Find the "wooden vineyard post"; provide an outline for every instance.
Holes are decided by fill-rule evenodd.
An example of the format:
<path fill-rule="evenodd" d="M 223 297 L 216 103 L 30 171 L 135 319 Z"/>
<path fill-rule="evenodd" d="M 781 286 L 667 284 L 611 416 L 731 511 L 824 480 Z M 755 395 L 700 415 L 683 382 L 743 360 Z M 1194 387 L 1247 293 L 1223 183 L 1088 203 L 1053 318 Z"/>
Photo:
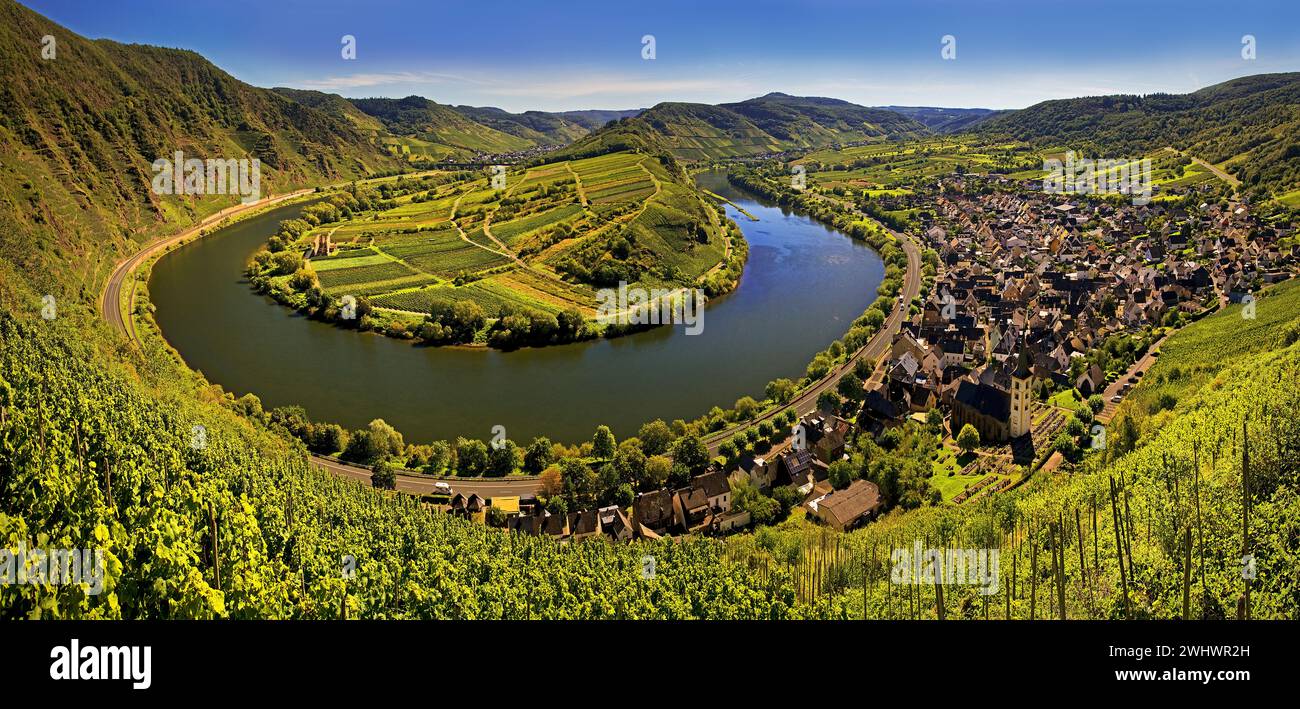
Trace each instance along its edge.
<path fill-rule="evenodd" d="M 1030 609 L 1030 620 L 1036 620 L 1036 601 L 1037 597 L 1036 593 L 1037 577 L 1037 545 L 1035 542 L 1033 528 L 1031 523 L 1027 537 L 1030 544 L 1031 563 L 1030 566 L 1030 584 L 1031 588 Z"/>
<path fill-rule="evenodd" d="M 1124 604 L 1125 618 L 1130 619 L 1130 613 L 1128 591 L 1124 560 L 1124 552 L 1122 544 L 1120 529 L 1120 516 L 1117 505 L 1115 484 L 1113 475 L 1110 479 L 1110 489 L 1114 531 L 1115 535 L 1117 556 L 1120 571 L 1122 592 Z"/>
<path fill-rule="evenodd" d="M 1058 511 L 1058 548 L 1057 555 L 1059 556 L 1058 569 L 1058 597 L 1059 619 L 1066 620 L 1065 592 L 1066 583 L 1065 564 L 1066 555 L 1065 551 L 1066 541 L 1066 535 L 1064 531 L 1063 518 L 1063 512 Z"/>
<path fill-rule="evenodd" d="M 1190 594 L 1191 572 L 1191 531 L 1189 526 L 1185 530 L 1185 538 L 1184 545 L 1185 549 L 1183 583 L 1183 620 L 1190 620 Z"/>
<path fill-rule="evenodd" d="M 1250 507 L 1249 441 L 1248 437 L 1247 422 L 1243 419 L 1242 434 L 1242 529 L 1243 538 L 1242 553 L 1244 591 L 1241 606 L 1239 610 L 1239 619 L 1250 620 L 1250 601 L 1251 581 L 1245 565 L 1249 563 L 1250 551 L 1249 521 Z"/>
<path fill-rule="evenodd" d="M 213 504 L 209 502 L 210 528 L 210 535 L 213 558 L 213 562 L 215 585 L 218 591 L 222 590 L 220 566 L 220 554 L 218 532 L 218 525 Z"/>

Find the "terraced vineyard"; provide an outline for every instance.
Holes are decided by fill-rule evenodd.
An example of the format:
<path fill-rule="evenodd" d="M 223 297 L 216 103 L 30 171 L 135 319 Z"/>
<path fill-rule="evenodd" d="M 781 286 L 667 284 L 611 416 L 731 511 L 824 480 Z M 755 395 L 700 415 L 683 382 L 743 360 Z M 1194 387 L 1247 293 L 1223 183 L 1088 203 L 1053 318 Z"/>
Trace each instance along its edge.
<path fill-rule="evenodd" d="M 322 296 L 304 297 L 299 303 L 292 294 L 318 288 L 324 298 L 367 297 L 382 323 L 401 323 L 398 334 L 418 328 L 431 308 L 440 303 L 472 302 L 483 311 L 482 337 L 494 321 L 510 315 L 576 313 L 579 320 L 596 315 L 596 290 L 626 281 L 630 285 L 690 287 L 700 285 L 728 252 L 720 218 L 688 182 L 687 176 L 655 157 L 624 151 L 578 160 L 511 169 L 505 176 L 504 188 L 488 175 L 432 178 L 393 187 L 379 199 L 353 205 L 340 195 L 339 219 L 321 218 L 294 231 L 287 248 L 306 255 L 302 269 L 266 265 L 266 289 L 298 308 L 324 310 Z"/>

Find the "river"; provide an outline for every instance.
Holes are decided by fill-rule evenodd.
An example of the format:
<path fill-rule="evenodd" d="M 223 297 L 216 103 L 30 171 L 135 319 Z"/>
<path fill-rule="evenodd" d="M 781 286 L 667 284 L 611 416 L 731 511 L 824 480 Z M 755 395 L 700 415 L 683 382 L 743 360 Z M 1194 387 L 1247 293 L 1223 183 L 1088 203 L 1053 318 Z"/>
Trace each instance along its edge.
<path fill-rule="evenodd" d="M 608 424 L 619 438 L 630 436 L 648 419 L 696 418 L 715 405 L 726 408 L 744 394 L 760 399 L 766 382 L 778 377 L 799 378 L 813 355 L 846 332 L 852 322 L 874 299 L 885 269 L 872 249 L 808 218 L 766 202 L 729 184 L 724 175 L 712 173 L 699 177 L 701 185 L 735 202 L 760 220 L 755 222 L 727 206 L 728 215 L 739 224 L 749 245 L 749 259 L 737 290 L 708 304 L 700 335 L 686 335 L 681 326 L 665 327 L 620 338 L 509 352 L 415 346 L 408 342 L 343 329 L 311 320 L 251 291 L 242 274 L 244 264 L 282 220 L 296 216 L 302 206 L 286 206 L 237 223 L 162 256 L 153 268 L 149 287 L 162 333 L 190 366 L 237 395 L 254 392 L 267 408 L 300 403 L 314 420 L 337 422 L 353 430 L 381 417 L 401 431 L 410 443 L 464 436 L 489 440 L 494 426 L 504 426 L 508 437 L 523 444 L 540 434 L 568 444 L 589 440 L 597 425 Z"/>

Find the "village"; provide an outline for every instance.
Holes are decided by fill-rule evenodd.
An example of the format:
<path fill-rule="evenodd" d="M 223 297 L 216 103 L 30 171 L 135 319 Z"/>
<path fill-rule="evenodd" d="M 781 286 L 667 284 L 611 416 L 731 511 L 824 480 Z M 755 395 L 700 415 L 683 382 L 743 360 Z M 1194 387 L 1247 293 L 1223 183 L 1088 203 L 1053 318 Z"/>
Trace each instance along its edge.
<path fill-rule="evenodd" d="M 1252 290 L 1293 277 L 1300 259 L 1300 246 L 1279 246 L 1295 229 L 1256 218 L 1247 202 L 1189 193 L 1140 205 L 1120 200 L 1045 194 L 1039 182 L 957 174 L 905 197 L 889 197 L 891 208 L 925 206 L 912 230 L 924 247 L 934 286 L 918 297 L 857 399 L 800 416 L 785 439 L 730 461 L 722 457 L 684 487 L 639 493 L 628 509 L 614 505 L 556 516 L 513 498 L 501 500 L 453 496 L 448 511 L 484 520 L 494 505 L 503 505 L 504 527 L 523 533 L 574 541 L 602 535 L 614 540 L 723 533 L 752 526 L 751 514 L 735 505 L 737 486 L 750 486 L 763 494 L 794 489 L 805 518 L 841 531 L 865 524 L 891 507 L 876 481 L 855 478 L 836 489 L 830 467 L 893 429 L 942 420 L 935 487 L 946 477 L 962 481 L 932 501 L 958 505 L 1014 488 L 1038 470 L 1051 474 L 1091 449 L 1125 393 L 1140 379 L 1169 333 L 1231 302 L 1250 302 Z M 966 428 L 976 432 L 976 444 L 960 440 Z"/>

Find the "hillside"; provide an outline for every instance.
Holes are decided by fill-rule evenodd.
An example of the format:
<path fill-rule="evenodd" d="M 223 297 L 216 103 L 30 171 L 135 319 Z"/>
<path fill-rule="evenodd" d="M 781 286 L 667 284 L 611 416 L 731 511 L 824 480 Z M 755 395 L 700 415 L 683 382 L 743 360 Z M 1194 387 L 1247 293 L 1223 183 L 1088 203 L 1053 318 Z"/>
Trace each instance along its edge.
<path fill-rule="evenodd" d="M 417 96 L 409 96 L 401 99 L 373 98 L 349 100 L 357 109 L 380 120 L 388 131 L 397 136 L 414 138 L 429 144 L 433 157 L 467 157 L 481 153 L 495 154 L 523 150 L 536 146 L 535 142 L 476 122 L 451 107 Z"/>
<path fill-rule="evenodd" d="M 319 91 L 295 89 L 284 87 L 276 87 L 271 90 L 284 97 L 346 121 L 358 129 L 376 134 L 386 130 L 383 122 L 359 109 L 348 100 L 339 95 Z"/>
<path fill-rule="evenodd" d="M 339 193 L 327 198 L 338 209 L 312 208 L 313 223 L 286 223 L 267 247 L 314 254 L 301 268 L 287 273 L 270 250 L 256 254 L 250 267 L 251 285 L 282 302 L 321 319 L 337 319 L 336 299 L 360 295 L 374 310 L 356 326 L 430 344 L 486 344 L 504 349 L 562 343 L 618 332 L 587 321 L 597 315 L 597 289 L 626 285 L 673 290 L 699 286 L 711 297 L 734 289 L 747 252 L 740 238 L 666 160 L 629 152 L 615 152 L 596 157 L 509 170 L 501 188 L 479 173 L 433 175 L 383 186 L 379 192 Z M 469 309 L 453 332 L 426 323 L 424 316 L 445 304 Z M 332 243 L 328 255 L 314 248 L 327 235 Z"/>
<path fill-rule="evenodd" d="M 1257 195 L 1281 195 L 1300 188 L 1300 73 L 1249 76 L 1229 81 L 1188 94 L 1114 95 L 1049 101 L 991 118 L 975 128 L 985 134 L 1002 134 L 1043 145 L 1066 145 L 1115 158 L 1140 155 L 1158 147 L 1170 146 L 1217 165 L 1239 178 L 1246 190 Z"/>
<path fill-rule="evenodd" d="M 743 116 L 769 135 L 796 148 L 818 147 L 835 143 L 861 142 L 867 140 L 919 137 L 926 134 L 925 128 L 913 120 L 883 109 L 863 107 L 840 99 L 817 97 L 800 97 L 774 92 L 764 96 L 737 103 L 721 104 L 721 107 Z"/>
<path fill-rule="evenodd" d="M 453 110 L 478 123 L 494 129 L 529 141 L 536 146 L 559 146 L 566 145 L 590 133 L 590 129 L 561 115 L 537 111 L 529 111 L 519 114 L 510 113 L 499 108 L 489 107 L 455 106 Z"/>
<path fill-rule="evenodd" d="M 715 105 L 675 102 L 661 103 L 634 117 L 620 120 L 577 143 L 563 154 L 567 157 L 583 157 L 614 149 L 632 149 L 663 150 L 682 160 L 701 160 L 739 158 L 847 143 L 923 136 L 929 132 L 925 126 L 909 118 L 887 110 L 867 108 L 835 99 L 797 97 L 774 93 L 737 103 Z"/>
<path fill-rule="evenodd" d="M 879 107 L 905 116 L 921 123 L 935 133 L 948 134 L 969 130 L 987 119 L 1006 112 L 980 108 L 956 108 L 892 106 Z"/>
<path fill-rule="evenodd" d="M 1238 305 L 1189 326 L 1166 341 L 1160 358 L 1128 398 L 1101 444 L 1104 451 L 1087 456 L 1080 471 L 1069 474 L 1036 473 L 1019 489 L 954 506 L 929 506 L 894 512 L 860 530 L 839 536 L 795 520 L 754 535 L 729 538 L 730 558 L 753 567 L 785 569 L 794 575 L 798 601 L 813 605 L 813 617 L 917 619 L 1235 618 L 1250 569 L 1250 618 L 1290 619 L 1300 598 L 1293 573 L 1300 506 L 1300 395 L 1292 385 L 1300 375 L 1300 283 L 1292 281 L 1260 292 L 1256 319 L 1244 318 Z M 920 587 L 891 585 L 891 549 L 904 548 L 915 540 L 928 540 L 927 548 L 998 549 L 1000 560 L 991 595 L 980 594 L 976 586 Z M 1243 542 L 1243 468 L 1250 472 L 1249 540 Z M 886 463 L 875 475 L 897 475 Z"/>
<path fill-rule="evenodd" d="M 591 131 L 601 128 L 611 121 L 633 117 L 642 113 L 646 109 L 616 110 L 580 110 L 560 112 L 556 114 Z"/>
<path fill-rule="evenodd" d="M 188 224 L 237 201 L 237 196 L 179 196 L 153 193 L 153 161 L 183 150 L 187 158 L 261 159 L 263 196 L 308 184 L 340 180 L 394 169 L 396 165 L 350 124 L 271 92 L 238 81 L 193 52 L 83 38 L 8 0 L 0 0 L 0 227 L 0 258 L 26 273 L 49 292 L 63 292 L 89 300 L 111 264 L 142 241 L 173 226 Z M 56 58 L 44 60 L 32 38 L 49 34 L 56 38 Z"/>
<path fill-rule="evenodd" d="M 721 544 L 712 540 L 646 542 L 612 545 L 598 539 L 569 544 L 511 534 L 428 510 L 417 498 L 374 490 L 309 466 L 303 449 L 269 433 L 264 413 L 246 419 L 208 388 L 184 382 L 146 385 L 110 370 L 75 327 L 64 322 L 18 321 L 8 311 L 0 315 L 0 540 L 103 550 L 107 566 L 103 594 L 87 595 L 79 585 L 0 586 L 0 618 L 77 618 L 100 619 L 189 618 L 553 619 L 574 618 L 789 618 L 800 613 L 780 577 L 762 582 L 740 568 L 720 563 Z M 643 556 L 657 558 L 657 576 L 642 579 Z M 344 558 L 355 558 L 355 580 L 339 572 Z M 194 444 L 194 426 L 203 426 L 202 446 Z"/>

